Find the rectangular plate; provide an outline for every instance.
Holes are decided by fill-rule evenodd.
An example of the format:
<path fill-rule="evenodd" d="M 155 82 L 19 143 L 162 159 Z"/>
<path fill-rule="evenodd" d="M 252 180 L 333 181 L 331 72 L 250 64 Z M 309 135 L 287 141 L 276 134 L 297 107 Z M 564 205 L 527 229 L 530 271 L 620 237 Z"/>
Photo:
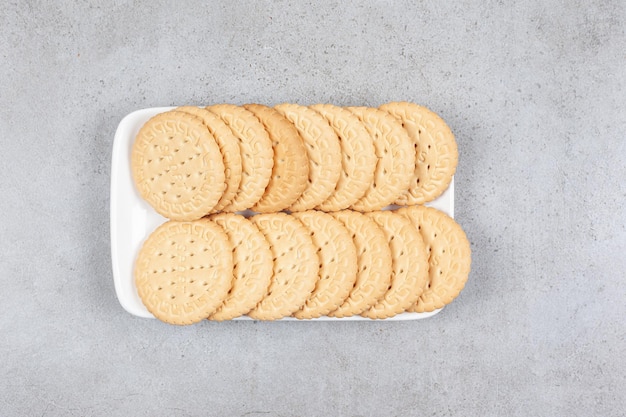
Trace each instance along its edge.
<path fill-rule="evenodd" d="M 112 266 L 116 294 L 121 305 L 128 313 L 145 318 L 154 318 L 141 301 L 137 293 L 133 277 L 134 259 L 145 239 L 154 229 L 167 220 L 155 212 L 148 203 L 141 198 L 135 188 L 131 173 L 130 164 L 131 149 L 134 139 L 142 125 L 149 119 L 159 113 L 173 109 L 173 107 L 160 107 L 139 110 L 129 114 L 120 122 L 115 135 L 112 153 L 110 212 Z M 443 211 L 453 217 L 454 213 L 454 178 L 448 189 L 437 199 L 428 205 Z M 426 318 L 437 314 L 440 310 L 427 313 L 403 313 L 385 320 L 412 320 Z M 314 320 L 318 321 L 345 320 L 371 320 L 358 316 L 341 318 L 322 317 Z M 247 317 L 241 317 L 240 320 L 252 320 Z M 293 318 L 285 318 L 281 320 L 297 320 Z"/>

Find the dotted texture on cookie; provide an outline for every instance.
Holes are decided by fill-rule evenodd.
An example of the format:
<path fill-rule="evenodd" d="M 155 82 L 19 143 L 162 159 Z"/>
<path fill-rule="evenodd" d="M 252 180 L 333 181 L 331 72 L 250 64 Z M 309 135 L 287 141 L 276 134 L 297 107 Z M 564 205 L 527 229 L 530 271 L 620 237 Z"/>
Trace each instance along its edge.
<path fill-rule="evenodd" d="M 357 271 L 356 280 L 346 300 L 335 310 L 327 315 L 339 318 L 360 314 L 376 303 L 387 291 L 391 282 L 392 266 L 392 255 L 385 234 L 375 221 L 356 211 L 344 210 L 330 214 L 342 223 L 351 235 L 357 254 Z"/>
<path fill-rule="evenodd" d="M 371 218 L 381 227 L 384 232 L 392 254 L 392 276 L 390 286 L 382 298 L 368 310 L 362 313 L 362 316 L 374 319 L 384 319 L 403 312 L 412 306 L 422 294 L 428 281 L 428 264 L 425 246 L 420 234 L 406 218 L 391 211 L 368 212 L 366 215 Z"/>
<path fill-rule="evenodd" d="M 220 150 L 225 168 L 225 189 L 221 198 L 212 211 L 219 211 L 231 202 L 238 190 L 241 181 L 242 171 L 241 154 L 238 142 L 231 129 L 217 116 L 204 108 L 193 106 L 183 106 L 176 108 L 176 111 L 182 111 L 199 117 L 204 123 L 214 138 Z"/>
<path fill-rule="evenodd" d="M 157 115 L 148 120 L 140 129 L 131 150 L 131 169 L 136 186 L 141 196 L 162 216 L 176 220 L 192 220 L 200 218 L 211 211 L 219 201 L 225 188 L 224 166 L 221 154 L 212 134 L 198 117 L 180 111 L 168 111 Z"/>
<path fill-rule="evenodd" d="M 179 325 L 191 324 L 205 319 L 221 305 L 231 287 L 233 262 L 229 239 L 221 227 L 206 219 L 189 222 L 170 221 L 163 224 L 150 234 L 141 248 L 136 259 L 134 274 L 138 294 L 146 308 L 157 318 L 167 323 Z"/>
<path fill-rule="evenodd" d="M 294 125 L 275 109 L 257 104 L 250 104 L 243 106 L 255 115 L 264 126 L 272 142 L 274 158 L 272 175 L 262 197 L 252 209 L 258 212 L 266 213 L 280 211 L 289 207 L 298 199 L 306 188 L 309 175 L 309 163 L 303 141 Z"/>
<path fill-rule="evenodd" d="M 415 170 L 415 163 L 416 157 L 413 143 L 408 134 L 399 121 L 388 113 L 378 109 L 366 107 L 349 107 L 348 109 L 358 117 L 368 130 L 373 139 L 377 160 L 373 182 L 362 198 L 351 206 L 352 210 L 367 211 L 379 210 L 391 204 L 407 191 Z"/>
<path fill-rule="evenodd" d="M 319 261 L 319 276 L 314 290 L 305 303 L 293 316 L 299 319 L 308 319 L 317 318 L 337 309 L 345 300 L 354 286 L 357 270 L 357 253 L 351 235 L 341 222 L 337 220 L 330 215 L 319 211 L 308 211 L 291 214 L 307 228 L 314 243 Z"/>
<path fill-rule="evenodd" d="M 316 112 L 305 106 L 285 103 L 274 108 L 285 116 L 294 126 L 298 131 L 305 145 L 308 161 L 308 183 L 301 196 L 288 208 L 292 211 L 303 211 L 315 208 L 326 200 L 334 191 L 342 171 L 341 158 L 341 148 L 338 136 L 325 118 Z"/>
<path fill-rule="evenodd" d="M 423 204 L 439 197 L 448 187 L 454 175 L 458 161 L 458 154 L 457 145 L 453 133 L 440 116 L 425 107 L 413 103 L 403 102 L 394 102 L 383 105 L 379 108 L 389 113 L 400 120 L 413 141 L 416 154 L 416 162 L 414 174 L 407 192 L 395 202 L 399 205 L 410 205 Z"/>
<path fill-rule="evenodd" d="M 307 229 L 296 219 L 284 213 L 276 213 L 272 214 L 260 214 L 249 218 L 264 235 L 271 247 L 273 264 L 273 276 L 267 293 L 255 308 L 247 314 L 251 317 L 258 320 L 274 320 L 289 316 L 303 305 L 315 287 L 319 270 L 315 247 Z"/>
<path fill-rule="evenodd" d="M 262 196 L 271 178 L 273 163 L 273 152 L 270 138 L 261 122 L 250 112 L 242 107 L 229 104 L 219 104 L 206 107 L 208 110 L 221 117 L 224 122 L 229 126 L 239 142 L 242 161 L 242 177 L 238 192 L 233 199 L 230 205 L 224 207 L 223 211 L 237 211 L 249 209 L 257 203 Z"/>
<path fill-rule="evenodd" d="M 464 232 L 458 223 L 444 213 L 436 209 L 422 206 L 412 206 L 396 211 L 410 220 L 415 228 L 419 231 L 424 241 L 428 255 L 429 269 L 429 281 L 425 290 L 417 302 L 409 311 L 418 312 L 429 312 L 441 308 L 456 298 L 464 287 L 469 275 L 471 266 L 471 250 L 469 242 Z"/>
<path fill-rule="evenodd" d="M 272 255 L 269 244 L 263 235 L 254 224 L 241 215 L 230 213 L 221 213 L 210 216 L 211 220 L 222 227 L 228 236 L 232 248 L 233 260 L 233 278 L 232 287 L 223 303 L 214 314 L 209 317 L 210 320 L 229 320 L 245 314 L 258 304 L 267 292 L 272 275 Z"/>
<path fill-rule="evenodd" d="M 338 211 L 349 207 L 362 197 L 373 182 L 377 159 L 372 138 L 362 122 L 349 110 L 329 104 L 319 104 L 310 107 L 325 117 L 333 128 L 340 140 L 342 159 L 342 172 L 334 191 L 327 200 L 317 207 L 324 211 Z"/>

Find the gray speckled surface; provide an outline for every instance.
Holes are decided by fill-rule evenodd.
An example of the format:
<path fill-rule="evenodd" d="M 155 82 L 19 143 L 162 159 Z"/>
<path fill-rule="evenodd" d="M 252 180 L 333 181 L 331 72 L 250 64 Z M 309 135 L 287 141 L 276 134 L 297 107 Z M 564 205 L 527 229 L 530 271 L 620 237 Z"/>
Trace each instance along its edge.
<path fill-rule="evenodd" d="M 498 1 L 422 2 L 322 2 L 315 6 L 296 1 L 199 3 L 117 1 L 105 6 L 70 2 L 11 1 L 0 9 L 0 137 L 1 141 L 0 198 L 0 415 L 5 416 L 177 415 L 292 416 L 343 415 L 347 416 L 470 415 L 622 416 L 626 411 L 626 211 L 626 119 L 625 2 L 547 0 L 505 5 Z M 461 156 L 456 178 L 456 215 L 473 244 L 473 271 L 464 293 L 438 316 L 421 322 L 369 323 L 207 323 L 184 329 L 130 316 L 119 306 L 114 292 L 110 261 L 108 204 L 111 146 L 116 125 L 130 110 L 161 105 L 259 102 L 271 104 L 285 102 L 377 105 L 398 98 L 424 103 L 443 116 L 456 134 Z"/>

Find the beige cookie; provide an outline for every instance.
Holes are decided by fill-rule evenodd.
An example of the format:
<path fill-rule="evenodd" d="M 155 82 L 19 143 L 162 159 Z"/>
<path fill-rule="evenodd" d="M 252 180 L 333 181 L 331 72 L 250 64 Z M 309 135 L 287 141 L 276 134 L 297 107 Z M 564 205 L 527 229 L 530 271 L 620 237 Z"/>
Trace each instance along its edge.
<path fill-rule="evenodd" d="M 299 319 L 312 319 L 325 315 L 337 309 L 345 300 L 354 286 L 357 272 L 357 253 L 351 235 L 341 222 L 326 213 L 312 210 L 291 215 L 302 222 L 309 232 L 316 249 L 319 262 L 319 275 L 315 288 L 303 306 L 292 315 Z"/>
<path fill-rule="evenodd" d="M 457 145 L 453 133 L 441 117 L 425 107 L 413 103 L 403 102 L 392 102 L 379 107 L 400 120 L 407 131 L 413 142 L 416 154 L 416 161 L 415 170 L 408 191 L 395 202 L 399 205 L 410 205 L 423 204 L 439 197 L 448 187 L 454 175 L 458 161 L 458 154 Z"/>
<path fill-rule="evenodd" d="M 377 160 L 372 138 L 362 122 L 349 110 L 329 104 L 319 104 L 310 107 L 326 118 L 335 131 L 340 140 L 342 156 L 342 172 L 334 191 L 327 200 L 317 207 L 324 211 L 337 211 L 349 207 L 360 199 L 370 187 L 373 181 Z"/>
<path fill-rule="evenodd" d="M 200 218 L 214 209 L 221 197 L 225 188 L 224 166 L 221 154 L 213 136 L 201 120 L 195 116 L 179 111 L 168 111 L 154 116 L 143 125 L 137 135 L 131 151 L 131 167 L 134 181 L 141 196 L 162 216 L 176 220 L 191 220 Z"/>
<path fill-rule="evenodd" d="M 230 213 L 222 213 L 210 216 L 210 219 L 222 227 L 228 236 L 231 245 L 233 249 L 233 278 L 232 287 L 223 303 L 208 319 L 220 321 L 232 319 L 245 314 L 258 304 L 267 292 L 272 275 L 272 255 L 269 244 L 263 235 L 254 224 L 241 215 Z"/>
<path fill-rule="evenodd" d="M 390 211 L 379 211 L 365 214 L 373 219 L 382 229 L 386 236 L 392 255 L 392 274 L 390 286 L 382 298 L 368 310 L 362 313 L 362 316 L 374 319 L 384 319 L 403 312 L 412 306 L 422 294 L 428 282 L 428 261 L 423 239 L 419 233 L 405 217 Z"/>
<path fill-rule="evenodd" d="M 349 107 L 348 110 L 355 114 L 365 126 L 373 139 L 377 162 L 373 181 L 363 197 L 351 206 L 352 210 L 367 211 L 379 210 L 391 204 L 408 190 L 415 167 L 415 153 L 412 141 L 400 122 L 388 113 L 378 109 L 367 107 Z"/>
<path fill-rule="evenodd" d="M 308 231 L 298 220 L 284 213 L 276 213 L 272 214 L 259 214 L 250 218 L 269 242 L 273 257 L 273 274 L 269 288 L 264 297 L 248 315 L 256 320 L 276 320 L 290 315 L 299 309 L 309 297 L 316 285 L 319 269 L 316 250 Z"/>
<path fill-rule="evenodd" d="M 387 291 L 391 282 L 392 266 L 392 255 L 385 234 L 376 222 L 359 212 L 345 210 L 330 214 L 342 223 L 346 228 L 351 236 L 357 252 L 357 270 L 356 281 L 348 296 L 340 306 L 328 315 L 333 317 L 340 318 L 360 314 L 375 304 Z"/>
<path fill-rule="evenodd" d="M 291 211 L 303 211 L 315 208 L 326 200 L 334 191 L 342 171 L 341 158 L 341 148 L 339 140 L 334 130 L 321 115 L 305 106 L 285 103 L 274 107 L 295 126 L 304 142 L 308 159 L 308 182 L 300 197 L 289 207 Z"/>
<path fill-rule="evenodd" d="M 274 156 L 273 173 L 262 197 L 252 209 L 255 211 L 265 213 L 281 211 L 291 206 L 302 194 L 306 187 L 309 176 L 309 162 L 303 141 L 294 125 L 275 109 L 259 104 L 250 104 L 243 106 L 258 118 L 264 126 L 272 142 Z"/>
<path fill-rule="evenodd" d="M 215 139 L 222 156 L 225 169 L 225 189 L 221 198 L 212 211 L 219 211 L 230 203 L 239 189 L 242 175 L 242 168 L 241 155 L 238 142 L 231 129 L 217 116 L 204 108 L 193 106 L 183 106 L 176 108 L 176 111 L 182 111 L 196 116 L 202 120 Z"/>
<path fill-rule="evenodd" d="M 272 143 L 262 123 L 250 112 L 242 107 L 229 104 L 217 104 L 206 108 L 220 117 L 229 126 L 239 142 L 242 161 L 242 179 L 237 193 L 230 204 L 222 209 L 225 211 L 239 211 L 251 208 L 260 200 L 271 178 L 273 165 L 273 154 Z"/>
<path fill-rule="evenodd" d="M 469 275 L 471 264 L 471 250 L 469 242 L 462 228 L 450 217 L 437 209 L 421 206 L 413 206 L 400 209 L 397 213 L 404 216 L 411 221 L 414 227 L 418 229 L 425 243 L 428 255 L 429 269 L 429 281 L 425 290 L 417 302 L 410 310 L 414 312 L 429 312 L 441 308 L 456 298 L 464 287 Z"/>
<path fill-rule="evenodd" d="M 231 287 L 233 263 L 231 249 L 228 237 L 221 227 L 206 218 L 190 222 L 180 222 L 172 221 L 164 223 L 148 236 L 140 250 L 136 259 L 134 273 L 138 294 L 146 308 L 157 318 L 168 323 L 180 325 L 190 324 L 203 320 L 213 313 L 222 303 Z"/>

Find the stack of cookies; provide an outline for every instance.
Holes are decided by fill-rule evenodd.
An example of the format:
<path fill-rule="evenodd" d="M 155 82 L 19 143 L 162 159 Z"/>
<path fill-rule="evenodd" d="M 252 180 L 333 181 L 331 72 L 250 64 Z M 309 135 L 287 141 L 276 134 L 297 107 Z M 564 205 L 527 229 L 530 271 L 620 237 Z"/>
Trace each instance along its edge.
<path fill-rule="evenodd" d="M 141 196 L 160 214 L 170 219 L 147 238 L 136 259 L 135 282 L 143 303 L 155 317 L 173 324 L 190 324 L 204 319 L 227 320 L 244 315 L 261 320 L 273 320 L 291 316 L 301 319 L 358 315 L 379 320 L 404 312 L 427 312 L 443 307 L 457 296 L 467 280 L 470 266 L 470 246 L 459 224 L 442 212 L 421 205 L 438 197 L 448 187 L 455 171 L 458 157 L 455 139 L 445 122 L 430 110 L 415 104 L 397 101 L 377 108 L 282 104 L 272 108 L 258 104 L 240 106 L 221 104 L 204 108 L 185 106 L 153 116 L 140 130 L 132 147 L 131 166 L 135 184 Z"/>

